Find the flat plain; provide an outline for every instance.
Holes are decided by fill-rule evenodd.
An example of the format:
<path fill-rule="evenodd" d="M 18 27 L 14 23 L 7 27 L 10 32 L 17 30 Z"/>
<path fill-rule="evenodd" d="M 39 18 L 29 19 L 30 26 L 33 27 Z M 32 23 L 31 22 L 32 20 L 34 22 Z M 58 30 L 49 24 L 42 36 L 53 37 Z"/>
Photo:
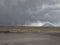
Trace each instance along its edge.
<path fill-rule="evenodd" d="M 0 45 L 60 45 L 60 27 L 24 27 L 20 26 L 22 27 L 0 27 L 0 32 L 3 32 L 1 33 L 0 34 Z M 2 33 L 5 32 L 7 33 Z"/>
<path fill-rule="evenodd" d="M 0 45 L 60 45 L 60 33 L 0 33 Z"/>
<path fill-rule="evenodd" d="M 21 26 L 10 26 L 12 27 L 8 26 L 7 27 L 5 26 L 6 27 L 1 26 L 0 28 L 0 32 L 8 31 L 9 32 L 60 32 L 60 27 L 33 27 Z"/>

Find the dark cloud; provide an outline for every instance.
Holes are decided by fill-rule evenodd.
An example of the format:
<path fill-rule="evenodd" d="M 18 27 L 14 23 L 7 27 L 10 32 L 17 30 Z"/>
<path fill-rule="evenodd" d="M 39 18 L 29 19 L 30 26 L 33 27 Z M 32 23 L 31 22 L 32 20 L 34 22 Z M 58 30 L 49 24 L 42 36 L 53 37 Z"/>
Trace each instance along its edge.
<path fill-rule="evenodd" d="M 60 23 L 60 19 L 59 21 L 60 17 L 60 3 L 59 5 L 60 1 L 58 0 L 0 0 L 0 26 L 14 26 L 21 25 L 19 26 L 26 24 L 36 22 L 38 21 L 43 22 L 48 22 L 54 24 Z"/>

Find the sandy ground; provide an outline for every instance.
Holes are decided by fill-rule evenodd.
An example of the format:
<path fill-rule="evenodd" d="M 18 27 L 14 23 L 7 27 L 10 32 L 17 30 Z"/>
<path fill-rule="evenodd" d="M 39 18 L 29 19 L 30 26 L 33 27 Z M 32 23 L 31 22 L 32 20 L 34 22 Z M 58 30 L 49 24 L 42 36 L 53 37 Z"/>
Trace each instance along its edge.
<path fill-rule="evenodd" d="M 0 33 L 0 45 L 60 45 L 60 33 Z"/>

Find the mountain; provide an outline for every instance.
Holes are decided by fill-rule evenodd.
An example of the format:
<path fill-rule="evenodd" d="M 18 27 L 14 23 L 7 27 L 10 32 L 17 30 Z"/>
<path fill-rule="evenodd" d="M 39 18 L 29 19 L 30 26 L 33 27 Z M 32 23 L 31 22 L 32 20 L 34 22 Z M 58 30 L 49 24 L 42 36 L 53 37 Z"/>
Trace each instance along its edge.
<path fill-rule="evenodd" d="M 45 23 L 42 27 L 54 27 L 55 25 L 51 23 L 47 23 L 49 22 Z"/>

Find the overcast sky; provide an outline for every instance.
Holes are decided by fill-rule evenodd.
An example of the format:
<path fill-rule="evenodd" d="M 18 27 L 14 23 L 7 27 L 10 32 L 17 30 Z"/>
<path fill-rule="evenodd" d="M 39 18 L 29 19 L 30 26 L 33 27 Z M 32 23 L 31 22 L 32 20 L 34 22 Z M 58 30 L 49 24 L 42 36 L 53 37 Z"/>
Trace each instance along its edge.
<path fill-rule="evenodd" d="M 60 0 L 0 0 L 0 26 L 16 26 L 29 25 L 33 25 L 34 22 L 34 25 L 38 25 L 42 26 L 43 24 L 47 25 L 46 24 L 44 24 L 48 22 L 50 26 L 50 23 L 52 25 L 53 24 L 55 26 L 60 26 Z"/>

